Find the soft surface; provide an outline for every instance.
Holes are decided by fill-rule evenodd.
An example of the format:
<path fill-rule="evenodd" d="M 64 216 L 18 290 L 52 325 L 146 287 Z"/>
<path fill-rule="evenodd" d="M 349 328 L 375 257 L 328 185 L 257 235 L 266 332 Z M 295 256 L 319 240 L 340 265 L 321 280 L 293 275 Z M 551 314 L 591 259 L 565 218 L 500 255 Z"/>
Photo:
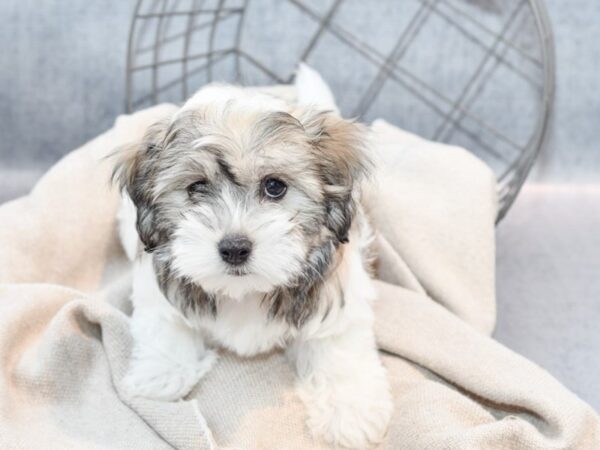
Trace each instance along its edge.
<path fill-rule="evenodd" d="M 139 138 L 146 126 L 171 109 L 167 105 L 119 119 L 115 127 L 59 162 L 38 184 L 31 195 L 0 207 L 0 350 L 3 370 L 0 374 L 0 448 L 198 448 L 223 447 L 260 448 L 308 448 L 321 446 L 306 433 L 304 409 L 293 388 L 293 374 L 279 352 L 249 360 L 226 354 L 184 402 L 167 403 L 125 398 L 120 385 L 132 344 L 127 329 L 128 268 L 114 234 L 114 218 L 119 196 L 108 187 L 110 163 L 102 158 L 121 143 Z M 365 199 L 380 233 L 380 275 L 376 333 L 393 388 L 396 410 L 383 448 L 600 448 L 600 423 L 594 411 L 544 371 L 487 337 L 494 325 L 494 180 L 489 170 L 465 151 L 427 142 L 379 122 L 374 127 L 378 150 L 377 186 L 371 186 Z"/>

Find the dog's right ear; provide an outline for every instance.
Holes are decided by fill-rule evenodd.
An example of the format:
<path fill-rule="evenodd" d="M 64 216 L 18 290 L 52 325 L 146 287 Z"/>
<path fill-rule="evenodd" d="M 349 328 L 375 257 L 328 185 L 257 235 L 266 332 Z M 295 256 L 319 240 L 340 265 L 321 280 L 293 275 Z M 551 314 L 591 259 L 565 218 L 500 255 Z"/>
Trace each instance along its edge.
<path fill-rule="evenodd" d="M 137 221 L 136 225 L 139 236 L 147 252 L 151 252 L 160 242 L 160 231 L 157 227 L 155 201 L 153 197 L 153 189 L 156 173 L 156 164 L 159 154 L 163 149 L 165 138 L 169 125 L 169 120 L 164 120 L 156 123 L 149 127 L 141 141 L 136 143 L 126 145 L 118 149 L 114 154 L 117 160 L 112 175 L 113 182 L 119 186 L 120 190 L 127 193 L 135 205 L 137 212 Z"/>

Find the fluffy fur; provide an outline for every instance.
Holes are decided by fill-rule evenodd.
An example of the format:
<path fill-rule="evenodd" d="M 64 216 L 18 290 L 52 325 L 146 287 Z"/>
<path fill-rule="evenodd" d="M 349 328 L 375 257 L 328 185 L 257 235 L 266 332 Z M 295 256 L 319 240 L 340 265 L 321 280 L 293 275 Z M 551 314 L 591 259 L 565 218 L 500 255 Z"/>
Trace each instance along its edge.
<path fill-rule="evenodd" d="M 216 361 L 216 352 L 208 348 L 224 347 L 244 357 L 278 348 L 285 349 L 298 374 L 298 392 L 308 408 L 308 424 L 312 432 L 335 444 L 359 449 L 382 440 L 393 408 L 385 372 L 379 360 L 372 329 L 374 289 L 366 267 L 372 232 L 360 205 L 360 186 L 368 168 L 363 127 L 322 108 L 335 108 L 330 91 L 315 72 L 303 66 L 298 77 L 298 101 L 290 102 L 261 90 L 219 85 L 204 87 L 172 117 L 151 127 L 142 142 L 123 150 L 114 175 L 126 195 L 120 215 L 120 233 L 128 254 L 135 255 L 131 330 L 135 344 L 126 383 L 131 394 L 171 401 L 185 396 Z M 217 249 L 226 236 L 242 236 L 252 242 L 249 259 L 241 265 L 228 264 Z M 285 195 L 275 200 L 265 194 L 265 181 L 274 178 L 286 183 Z"/>

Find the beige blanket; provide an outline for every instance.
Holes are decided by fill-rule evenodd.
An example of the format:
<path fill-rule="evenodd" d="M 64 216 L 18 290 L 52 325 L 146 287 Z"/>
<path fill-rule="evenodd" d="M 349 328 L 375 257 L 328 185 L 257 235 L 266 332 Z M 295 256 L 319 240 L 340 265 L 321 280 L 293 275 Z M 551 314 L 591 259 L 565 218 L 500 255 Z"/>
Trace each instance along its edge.
<path fill-rule="evenodd" d="M 116 238 L 114 224 L 118 195 L 109 185 L 110 164 L 102 158 L 118 145 L 138 138 L 145 127 L 172 108 L 166 105 L 118 119 L 114 128 L 64 158 L 40 181 L 29 196 L 0 206 L 0 449 L 240 448 L 291 449 L 321 448 L 322 444 L 311 439 L 304 423 L 305 411 L 294 391 L 294 376 L 280 353 L 245 360 L 223 353 L 217 365 L 184 402 L 168 403 L 126 398 L 120 387 L 132 343 L 128 331 L 128 267 Z M 595 412 L 542 369 L 487 337 L 494 326 L 494 238 L 495 194 L 493 176 L 485 166 L 463 150 L 430 143 L 378 121 L 373 127 L 378 149 L 377 186 L 370 186 L 365 200 L 379 230 L 380 274 L 376 330 L 381 353 L 392 383 L 396 408 L 383 449 L 479 449 L 496 448 L 533 449 L 600 448 L 600 421 Z"/>

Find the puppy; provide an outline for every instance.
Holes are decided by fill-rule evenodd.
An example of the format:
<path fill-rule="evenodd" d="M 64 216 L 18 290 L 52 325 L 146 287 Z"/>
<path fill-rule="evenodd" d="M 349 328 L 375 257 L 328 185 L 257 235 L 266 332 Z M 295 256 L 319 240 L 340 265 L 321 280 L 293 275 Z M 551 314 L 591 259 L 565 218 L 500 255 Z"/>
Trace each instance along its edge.
<path fill-rule="evenodd" d="M 251 356 L 277 348 L 284 348 L 297 373 L 299 394 L 307 407 L 309 429 L 332 444 L 361 449 L 382 440 L 393 408 L 386 374 L 378 356 L 373 331 L 373 315 L 370 304 L 376 295 L 368 271 L 372 231 L 360 203 L 360 188 L 369 166 L 364 127 L 341 118 L 336 112 L 329 90 L 316 73 L 303 66 L 297 78 L 297 98 L 295 102 L 272 95 L 266 90 L 212 84 L 202 89 L 171 117 L 150 127 L 141 143 L 123 150 L 113 175 L 126 195 L 120 215 L 121 233 L 127 253 L 134 258 L 131 330 L 135 345 L 125 382 L 131 394 L 162 400 L 175 400 L 184 397 L 217 360 L 211 347 L 222 347 L 242 356 Z"/>

